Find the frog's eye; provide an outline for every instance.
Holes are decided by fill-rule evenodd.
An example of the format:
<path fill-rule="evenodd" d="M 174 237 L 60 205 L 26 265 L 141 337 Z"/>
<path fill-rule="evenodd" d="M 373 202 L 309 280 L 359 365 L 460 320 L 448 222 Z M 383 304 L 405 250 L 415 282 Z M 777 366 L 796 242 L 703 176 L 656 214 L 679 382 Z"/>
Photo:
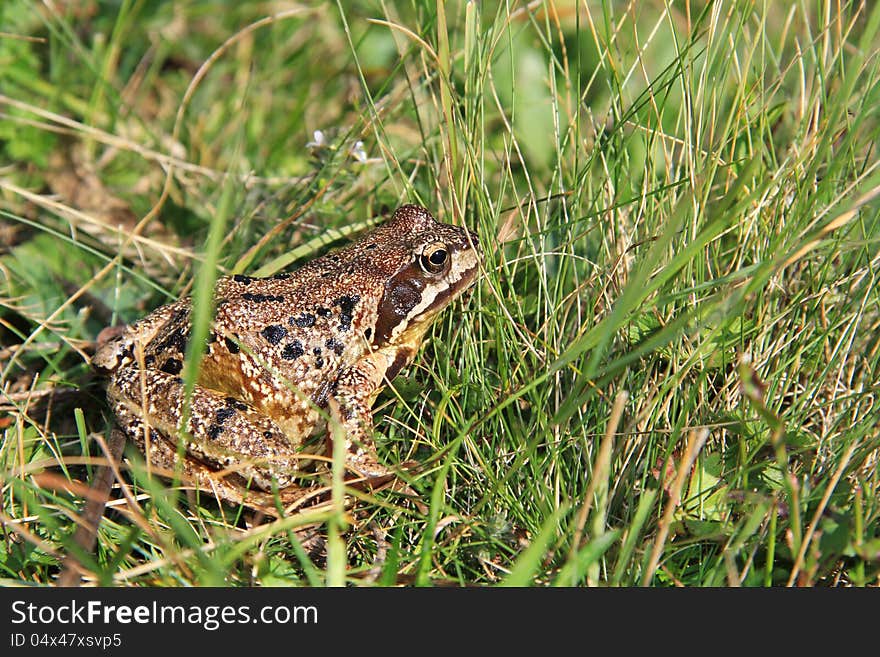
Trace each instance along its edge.
<path fill-rule="evenodd" d="M 426 273 L 435 274 L 442 272 L 448 263 L 449 259 L 449 253 L 445 244 L 438 242 L 427 246 L 420 257 L 420 266 Z"/>

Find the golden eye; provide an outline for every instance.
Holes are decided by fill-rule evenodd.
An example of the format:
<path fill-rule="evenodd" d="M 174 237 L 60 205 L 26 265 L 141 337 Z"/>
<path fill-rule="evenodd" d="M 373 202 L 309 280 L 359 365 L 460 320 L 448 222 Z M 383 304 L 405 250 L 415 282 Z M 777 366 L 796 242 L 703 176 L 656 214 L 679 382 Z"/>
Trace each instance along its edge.
<path fill-rule="evenodd" d="M 444 270 L 449 260 L 449 253 L 444 243 L 434 243 L 426 248 L 420 257 L 420 267 L 427 273 L 434 274 L 438 274 Z"/>

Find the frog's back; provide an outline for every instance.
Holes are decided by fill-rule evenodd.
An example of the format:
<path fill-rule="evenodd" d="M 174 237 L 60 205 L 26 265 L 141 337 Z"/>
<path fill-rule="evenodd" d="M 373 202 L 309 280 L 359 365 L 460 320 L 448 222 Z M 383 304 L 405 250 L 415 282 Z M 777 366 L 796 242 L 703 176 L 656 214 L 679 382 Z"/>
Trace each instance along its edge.
<path fill-rule="evenodd" d="M 264 279 L 238 276 L 221 279 L 217 285 L 215 318 L 199 382 L 217 390 L 242 393 L 246 400 L 261 407 L 266 397 L 280 396 L 285 404 L 295 386 L 297 396 L 317 401 L 323 386 L 340 369 L 353 362 L 368 350 L 376 307 L 372 288 L 378 285 L 367 279 L 347 280 L 345 274 L 337 269 L 325 269 L 316 275 L 311 262 L 304 276 L 299 276 L 300 271 Z"/>

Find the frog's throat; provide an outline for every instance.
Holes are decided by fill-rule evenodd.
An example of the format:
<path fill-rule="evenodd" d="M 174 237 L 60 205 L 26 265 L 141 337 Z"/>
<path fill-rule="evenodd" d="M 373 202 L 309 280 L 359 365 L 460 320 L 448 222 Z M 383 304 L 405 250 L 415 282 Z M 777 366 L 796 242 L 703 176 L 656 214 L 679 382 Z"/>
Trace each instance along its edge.
<path fill-rule="evenodd" d="M 440 309 L 433 312 L 428 313 L 409 323 L 405 329 L 394 335 L 393 341 L 388 345 L 397 349 L 404 348 L 409 348 L 413 355 L 418 349 L 428 329 L 439 314 Z"/>

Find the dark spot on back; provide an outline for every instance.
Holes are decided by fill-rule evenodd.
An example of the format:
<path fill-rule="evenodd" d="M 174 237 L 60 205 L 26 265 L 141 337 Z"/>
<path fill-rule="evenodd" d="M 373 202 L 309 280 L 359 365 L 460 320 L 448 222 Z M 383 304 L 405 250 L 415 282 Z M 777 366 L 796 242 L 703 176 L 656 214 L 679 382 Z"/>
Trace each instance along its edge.
<path fill-rule="evenodd" d="M 343 352 L 344 348 L 343 344 L 338 342 L 333 338 L 329 338 L 325 343 L 326 348 L 333 351 L 337 356 L 341 356 Z"/>
<path fill-rule="evenodd" d="M 321 356 L 317 356 L 319 357 L 316 357 L 314 362 L 315 366 L 317 369 L 321 369 L 324 364 L 324 360 Z"/>
<path fill-rule="evenodd" d="M 372 243 L 365 246 L 365 250 L 371 250 L 376 248 L 377 246 L 376 244 Z"/>
<path fill-rule="evenodd" d="M 279 273 L 272 276 L 273 281 L 274 280 L 285 280 L 289 278 L 290 278 L 291 274 L 289 273 Z"/>
<path fill-rule="evenodd" d="M 238 345 L 232 340 L 228 337 L 224 337 L 225 344 L 230 353 L 235 354 L 239 353 L 240 349 Z"/>
<path fill-rule="evenodd" d="M 360 300 L 359 295 L 348 295 L 340 297 L 333 303 L 340 307 L 341 312 L 348 314 L 352 313 L 354 308 Z"/>
<path fill-rule="evenodd" d="M 221 424 L 234 415 L 235 415 L 235 409 L 227 407 L 225 408 L 221 408 L 216 411 L 216 420 L 217 424 Z"/>
<path fill-rule="evenodd" d="M 320 355 L 322 353 L 322 349 L 319 347 L 314 347 L 313 349 L 313 353 L 316 355 Z"/>
<path fill-rule="evenodd" d="M 217 424 L 213 424 L 208 427 L 207 433 L 208 437 L 212 439 L 212 440 L 216 440 L 219 436 L 223 428 Z"/>
<path fill-rule="evenodd" d="M 267 430 L 263 432 L 263 437 L 266 439 L 271 439 L 273 435 L 272 432 Z"/>
<path fill-rule="evenodd" d="M 235 398 L 227 396 L 224 401 L 229 405 L 233 407 L 239 411 L 243 411 L 247 410 L 247 405 L 243 402 Z"/>
<path fill-rule="evenodd" d="M 353 311 L 360 299 L 359 295 L 345 295 L 335 300 L 333 304 L 339 306 L 340 310 L 339 325 L 339 330 L 346 331 L 350 329 L 353 318 Z"/>
<path fill-rule="evenodd" d="M 316 311 L 317 315 L 321 317 L 326 318 L 331 316 L 332 312 L 331 310 L 323 307 L 319 307 Z"/>
<path fill-rule="evenodd" d="M 254 279 L 249 276 L 239 274 L 233 275 L 233 280 L 238 283 L 245 285 L 249 285 Z"/>
<path fill-rule="evenodd" d="M 257 293 L 258 294 L 247 292 L 242 295 L 243 299 L 257 303 L 270 302 L 284 302 L 284 297 L 280 295 L 269 295 Z"/>
<path fill-rule="evenodd" d="M 293 342 L 286 345 L 282 351 L 281 356 L 287 360 L 295 360 L 305 354 L 305 352 L 300 341 L 295 339 Z"/>
<path fill-rule="evenodd" d="M 368 327 L 364 330 L 364 334 L 365 338 L 369 340 L 371 338 L 372 334 L 372 329 Z"/>
<path fill-rule="evenodd" d="M 277 325 L 268 325 L 261 331 L 261 335 L 272 345 L 276 345 L 287 335 L 287 331 L 283 326 Z"/>
<path fill-rule="evenodd" d="M 160 367 L 161 371 L 165 372 L 169 374 L 175 375 L 179 374 L 182 369 L 182 365 L 181 361 L 175 358 L 168 358 Z"/>
<path fill-rule="evenodd" d="M 150 354 L 146 355 L 144 359 L 144 363 L 145 367 L 151 367 L 156 362 L 156 358 L 154 355 Z"/>
<path fill-rule="evenodd" d="M 297 317 L 291 317 L 289 321 L 293 325 L 295 325 L 301 328 L 308 328 L 314 326 L 316 320 L 315 316 L 309 313 L 304 312 Z"/>

